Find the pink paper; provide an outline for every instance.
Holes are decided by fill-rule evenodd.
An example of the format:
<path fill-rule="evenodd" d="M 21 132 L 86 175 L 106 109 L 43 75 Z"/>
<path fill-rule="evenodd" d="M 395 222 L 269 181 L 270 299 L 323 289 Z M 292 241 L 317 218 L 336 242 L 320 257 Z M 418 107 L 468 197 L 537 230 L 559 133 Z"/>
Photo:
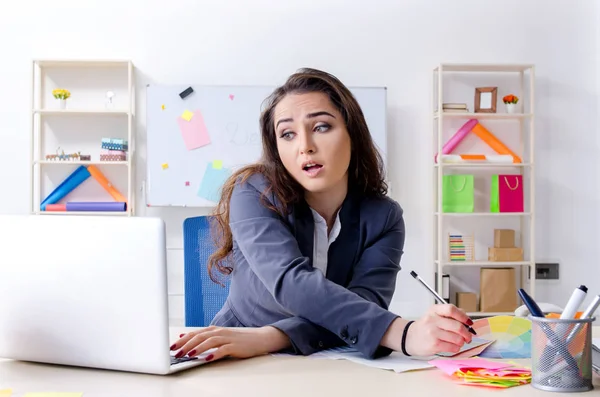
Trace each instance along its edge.
<path fill-rule="evenodd" d="M 496 370 L 511 367 L 514 365 L 477 358 L 472 359 L 438 359 L 429 361 L 429 364 L 434 365 L 448 375 L 451 375 L 460 370 L 464 371 L 468 369 L 481 369 Z"/>
<path fill-rule="evenodd" d="M 211 143 L 207 128 L 200 110 L 195 110 L 190 121 L 187 121 L 180 116 L 177 119 L 178 124 L 182 135 L 183 140 L 187 150 L 192 150 L 207 145 Z"/>

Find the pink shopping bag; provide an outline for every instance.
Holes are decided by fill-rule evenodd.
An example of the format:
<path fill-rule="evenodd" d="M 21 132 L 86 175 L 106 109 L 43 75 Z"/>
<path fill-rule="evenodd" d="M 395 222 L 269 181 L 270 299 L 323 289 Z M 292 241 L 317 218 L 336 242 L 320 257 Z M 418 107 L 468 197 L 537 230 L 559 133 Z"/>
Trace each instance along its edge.
<path fill-rule="evenodd" d="M 499 212 L 524 212 L 524 196 L 522 180 L 522 175 L 498 175 L 499 195 Z"/>

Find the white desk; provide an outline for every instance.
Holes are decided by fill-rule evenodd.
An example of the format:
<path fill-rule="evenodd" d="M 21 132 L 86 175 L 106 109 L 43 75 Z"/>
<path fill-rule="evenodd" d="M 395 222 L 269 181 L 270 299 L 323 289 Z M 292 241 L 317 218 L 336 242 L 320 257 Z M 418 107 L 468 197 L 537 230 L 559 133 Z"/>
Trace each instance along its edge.
<path fill-rule="evenodd" d="M 321 360 L 302 357 L 279 357 L 266 356 L 245 360 L 233 360 L 212 363 L 169 376 L 159 376 L 11 361 L 5 360 L 0 362 L 0 388 L 12 388 L 14 397 L 21 397 L 26 392 L 40 391 L 83 392 L 85 397 L 135 397 L 239 396 L 243 397 L 256 396 L 310 396 L 344 397 L 351 396 L 428 396 L 461 397 L 493 395 L 506 397 L 519 396 L 558 396 L 562 394 L 544 392 L 525 385 L 503 390 L 492 390 L 454 384 L 439 370 L 431 369 L 399 374 L 389 371 L 370 368 L 344 360 Z M 600 377 L 594 376 L 595 389 L 583 396 L 600 396 Z M 594 337 L 600 337 L 600 327 L 594 327 Z M 174 336 L 186 330 L 180 328 L 171 330 Z M 525 363 L 529 360 L 516 360 Z"/>

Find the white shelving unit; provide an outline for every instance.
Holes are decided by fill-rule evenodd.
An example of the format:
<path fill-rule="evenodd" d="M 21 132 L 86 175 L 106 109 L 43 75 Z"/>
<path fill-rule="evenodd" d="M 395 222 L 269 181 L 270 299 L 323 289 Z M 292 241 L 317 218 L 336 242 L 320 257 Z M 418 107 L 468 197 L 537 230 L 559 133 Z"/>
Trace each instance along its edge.
<path fill-rule="evenodd" d="M 32 106 L 31 143 L 30 206 L 32 214 L 47 215 L 102 215 L 133 216 L 135 212 L 134 166 L 135 152 L 133 121 L 135 114 L 135 81 L 133 63 L 128 60 L 33 60 L 32 65 Z M 41 211 L 41 201 L 78 167 L 94 165 L 127 200 L 126 212 Z M 126 161 L 100 161 L 101 138 L 120 138 L 128 141 Z M 64 201 L 115 201 L 103 188 L 89 186 L 95 182 L 86 181 L 70 193 Z M 60 148 L 66 153 L 91 154 L 91 160 L 47 160 L 45 155 L 55 153 Z M 60 108 L 58 101 L 51 95 L 54 88 L 68 89 L 71 93 L 65 109 Z M 115 93 L 113 103 L 107 106 L 105 94 L 109 91 Z M 80 192 L 79 187 L 84 190 L 84 183 L 88 192 Z"/>
<path fill-rule="evenodd" d="M 535 230 L 534 225 L 535 203 L 534 172 L 534 66 L 526 64 L 495 65 L 491 64 L 449 64 L 443 63 L 433 69 L 432 115 L 434 130 L 435 151 L 432 155 L 434 187 L 434 240 L 433 261 L 438 293 L 442 293 L 442 274 L 451 274 L 451 280 L 453 271 L 466 272 L 473 276 L 472 270 L 478 273 L 481 267 L 514 267 L 519 273 L 519 288 L 525 288 L 531 296 L 535 296 Z M 489 179 L 494 174 L 510 173 L 523 175 L 524 213 L 489 213 L 489 197 L 480 201 L 488 204 L 487 212 L 483 205 L 476 206 L 473 213 L 443 213 L 442 206 L 443 176 L 450 173 L 473 174 Z M 497 125 L 503 126 L 503 134 L 495 134 L 501 142 L 508 136 L 514 139 L 518 133 L 518 143 L 512 145 L 512 150 L 522 159 L 522 163 L 499 163 L 473 162 L 455 163 L 435 162 L 433 155 L 442 152 L 443 146 L 459 125 L 470 119 L 476 119 L 492 129 Z M 450 261 L 447 248 L 448 230 L 459 224 L 459 228 L 475 235 L 475 240 L 482 237 L 472 229 L 487 230 L 488 238 L 493 240 L 493 229 L 498 228 L 496 222 L 518 222 L 517 246 L 524 248 L 524 261 L 496 262 L 487 260 L 487 249 L 475 250 L 477 259 L 469 261 Z M 485 87 L 498 86 L 496 113 L 473 113 L 474 105 L 475 87 Z M 506 113 L 502 99 L 507 93 L 519 96 L 520 113 Z M 443 112 L 443 103 L 467 103 L 469 109 L 465 112 Z M 473 317 L 491 316 L 514 313 L 478 312 L 467 313 Z M 478 285 L 473 287 L 470 292 L 478 291 Z M 510 91 L 504 92 L 505 87 L 510 87 Z M 490 148 L 488 154 L 494 154 Z"/>

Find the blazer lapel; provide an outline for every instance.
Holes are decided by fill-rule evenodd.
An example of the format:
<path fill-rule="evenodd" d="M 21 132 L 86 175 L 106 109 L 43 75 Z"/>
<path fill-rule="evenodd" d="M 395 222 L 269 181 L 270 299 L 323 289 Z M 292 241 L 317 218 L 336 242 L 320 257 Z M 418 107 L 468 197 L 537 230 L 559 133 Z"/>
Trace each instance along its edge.
<path fill-rule="evenodd" d="M 314 220 L 309 208 L 304 201 L 294 206 L 295 230 L 295 236 L 301 252 L 303 256 L 310 258 L 312 264 L 313 257 L 314 237 Z"/>
<path fill-rule="evenodd" d="M 356 194 L 349 192 L 340 210 L 340 215 L 341 229 L 337 238 L 328 251 L 328 255 L 327 278 L 332 281 L 342 286 L 346 286 L 349 280 L 356 256 L 358 250 L 360 215 L 358 198 Z"/>

